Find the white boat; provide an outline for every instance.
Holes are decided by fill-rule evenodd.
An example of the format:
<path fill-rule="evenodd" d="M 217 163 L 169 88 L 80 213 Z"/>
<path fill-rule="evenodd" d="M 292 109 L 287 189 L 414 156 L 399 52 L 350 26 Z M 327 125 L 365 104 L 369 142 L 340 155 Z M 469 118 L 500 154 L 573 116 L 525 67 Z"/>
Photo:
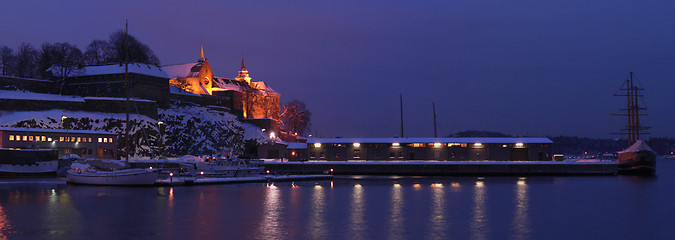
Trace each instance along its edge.
<path fill-rule="evenodd" d="M 159 170 L 147 168 L 129 168 L 127 163 L 117 160 L 87 159 L 83 160 L 78 160 L 73 163 L 68 171 L 66 181 L 69 183 L 99 185 L 153 185 L 159 176 Z"/>
<path fill-rule="evenodd" d="M 57 151 L 56 149 L 14 149 L 0 148 L 0 176 L 19 177 L 48 176 L 55 176 L 58 168 Z"/>

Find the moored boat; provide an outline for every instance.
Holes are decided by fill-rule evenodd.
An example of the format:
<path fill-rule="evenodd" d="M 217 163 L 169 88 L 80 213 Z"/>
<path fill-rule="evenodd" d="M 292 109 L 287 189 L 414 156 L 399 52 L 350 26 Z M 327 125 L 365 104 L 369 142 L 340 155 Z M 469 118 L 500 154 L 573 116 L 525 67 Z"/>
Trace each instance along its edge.
<path fill-rule="evenodd" d="M 0 176 L 15 177 L 24 177 L 47 176 L 55 176 L 58 168 L 57 149 L 10 149 L 2 148 L 0 151 Z"/>
<path fill-rule="evenodd" d="M 613 114 L 614 115 L 626 117 L 626 124 L 621 133 L 614 133 L 628 136 L 628 143 L 629 147 L 618 153 L 617 165 L 619 174 L 632 175 L 654 175 L 655 171 L 656 153 L 640 139 L 640 135 L 645 135 L 650 133 L 643 131 L 649 129 L 649 127 L 643 126 L 640 121 L 640 116 L 646 116 L 644 104 L 641 104 L 640 97 L 642 97 L 644 89 L 638 86 L 637 79 L 634 79 L 634 75 L 631 71 L 624 84 L 614 96 L 621 96 L 626 97 L 626 107 L 621 110 L 625 113 Z"/>
<path fill-rule="evenodd" d="M 159 176 L 159 170 L 147 168 L 131 168 L 124 162 L 117 160 L 87 159 L 74 161 L 67 173 L 66 181 L 70 183 L 96 185 L 153 185 Z"/>
<path fill-rule="evenodd" d="M 638 140 L 635 144 L 624 150 L 619 152 L 617 162 L 618 166 L 618 170 L 620 174 L 632 175 L 655 175 L 656 156 L 655 152 L 642 140 Z"/>

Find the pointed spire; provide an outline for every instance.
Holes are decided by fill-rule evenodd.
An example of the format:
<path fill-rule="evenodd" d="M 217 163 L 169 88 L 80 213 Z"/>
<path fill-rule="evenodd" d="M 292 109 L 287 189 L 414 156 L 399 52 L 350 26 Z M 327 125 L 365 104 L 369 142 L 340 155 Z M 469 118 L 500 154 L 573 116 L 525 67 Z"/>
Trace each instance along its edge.
<path fill-rule="evenodd" d="M 204 59 L 203 41 L 203 33 L 201 37 L 200 50 L 200 56 L 199 61 L 204 61 L 205 57 Z"/>
<path fill-rule="evenodd" d="M 241 69 L 246 69 L 245 64 L 243 56 L 242 58 Z"/>

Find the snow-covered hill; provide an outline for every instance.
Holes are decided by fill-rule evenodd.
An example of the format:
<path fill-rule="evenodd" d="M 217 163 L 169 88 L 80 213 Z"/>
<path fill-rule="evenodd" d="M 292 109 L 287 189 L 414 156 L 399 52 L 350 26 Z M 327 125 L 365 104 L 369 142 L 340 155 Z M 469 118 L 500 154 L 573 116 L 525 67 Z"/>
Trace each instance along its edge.
<path fill-rule="evenodd" d="M 236 116 L 224 111 L 198 106 L 177 106 L 173 105 L 167 109 L 158 109 L 159 119 L 155 120 L 143 115 L 131 114 L 130 144 L 131 154 L 135 157 L 166 156 L 197 155 L 212 154 L 224 151 L 232 150 L 237 153 L 243 150 L 245 140 L 261 142 L 266 138 L 260 128 L 251 124 L 238 121 Z M 125 114 L 115 113 L 75 111 L 53 109 L 46 111 L 8 111 L 0 112 L 0 126 L 15 127 L 48 128 L 66 128 L 80 130 L 99 130 L 118 133 L 118 149 L 124 149 L 124 128 Z M 63 123 L 61 120 L 63 115 L 67 117 Z"/>

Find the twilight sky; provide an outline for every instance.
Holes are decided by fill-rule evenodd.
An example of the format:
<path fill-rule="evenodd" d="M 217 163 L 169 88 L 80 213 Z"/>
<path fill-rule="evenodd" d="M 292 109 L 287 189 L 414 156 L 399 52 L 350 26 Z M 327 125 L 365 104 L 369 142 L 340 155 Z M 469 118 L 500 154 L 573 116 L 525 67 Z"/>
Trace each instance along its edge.
<path fill-rule="evenodd" d="M 624 99 L 612 96 L 632 70 L 645 89 L 649 116 L 645 120 L 656 137 L 675 137 L 675 36 L 675 1 L 580 0 L 524 1 L 514 0 L 444 1 L 315 1 L 171 1 L 6 1 L 0 9 L 0 44 L 16 49 L 21 42 L 28 42 L 37 48 L 44 42 L 70 42 L 84 50 L 92 39 L 106 39 L 111 32 L 123 28 L 125 19 L 129 20 L 129 32 L 141 41 L 149 45 L 164 64 L 194 62 L 199 56 L 200 33 L 204 35 L 205 54 L 217 76 L 234 78 L 244 51 L 248 70 L 255 81 L 263 81 L 282 94 L 282 102 L 298 99 L 304 101 L 312 112 L 312 134 L 324 137 L 388 137 L 400 135 L 399 94 L 403 94 L 405 136 L 433 137 L 432 101 L 436 103 L 439 136 L 466 130 L 491 130 L 515 135 L 544 136 L 566 135 L 609 138 L 622 125 L 622 119 L 610 115 L 624 104 Z"/>

